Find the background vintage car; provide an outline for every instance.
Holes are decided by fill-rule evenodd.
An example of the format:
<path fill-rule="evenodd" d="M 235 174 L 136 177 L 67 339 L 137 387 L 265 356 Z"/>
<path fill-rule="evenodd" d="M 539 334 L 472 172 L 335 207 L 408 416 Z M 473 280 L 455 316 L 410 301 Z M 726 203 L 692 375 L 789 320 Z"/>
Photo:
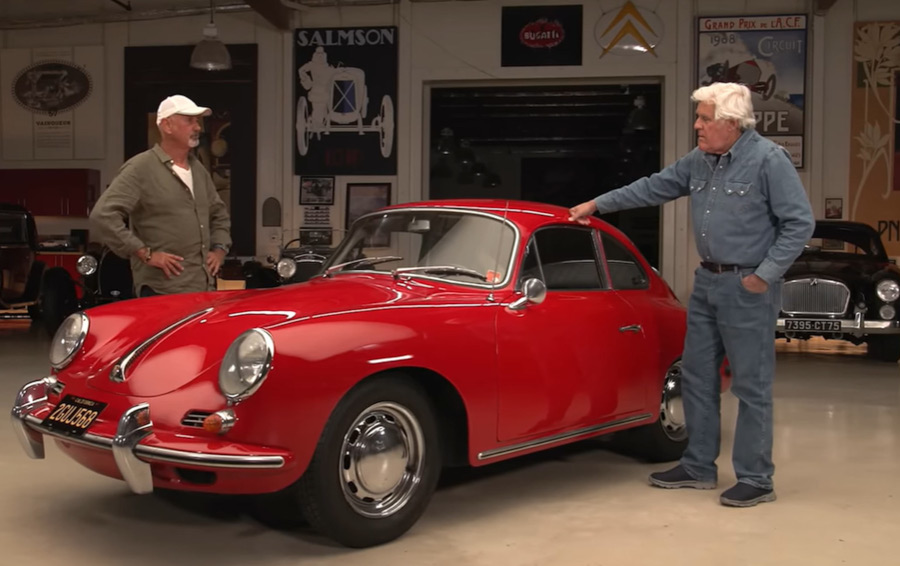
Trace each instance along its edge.
<path fill-rule="evenodd" d="M 41 325 L 52 335 L 66 317 L 79 308 L 74 281 L 63 267 L 47 268 L 44 263 L 35 259 L 38 248 L 36 227 L 34 219 L 27 209 L 19 205 L 0 203 L 0 280 L 0 310 L 26 309 L 33 320 Z"/>
<path fill-rule="evenodd" d="M 107 247 L 96 243 L 90 243 L 84 255 L 79 258 L 76 268 L 81 276 L 80 284 L 83 290 L 80 308 L 85 309 L 120 300 L 134 298 L 133 279 L 129 260 L 118 256 Z"/>
<path fill-rule="evenodd" d="M 290 240 L 279 248 L 278 257 L 267 257 L 268 265 L 253 261 L 243 264 L 243 276 L 247 289 L 270 288 L 288 284 L 304 282 L 321 272 L 324 264 L 336 249 L 336 245 L 345 234 L 345 230 L 337 230 L 325 227 L 321 229 L 300 229 L 300 237 Z"/>
<path fill-rule="evenodd" d="M 312 526 L 347 546 L 368 546 L 392 540 L 411 527 L 427 507 L 443 465 L 480 466 L 613 431 L 635 453 L 651 460 L 677 460 L 688 442 L 681 402 L 681 355 L 686 313 L 669 288 L 621 232 L 593 217 L 588 227 L 570 221 L 565 208 L 522 202 L 470 200 L 403 204 L 361 217 L 326 265 L 325 274 L 304 283 L 271 289 L 176 295 L 123 301 L 70 316 L 50 347 L 52 375 L 24 385 L 12 409 L 17 436 L 30 457 L 43 458 L 45 437 L 54 438 L 63 452 L 97 473 L 124 479 L 136 494 L 166 488 L 212 493 L 261 495 L 255 511 L 268 520 L 303 516 Z"/>
<path fill-rule="evenodd" d="M 900 296 L 900 269 L 888 258 L 879 235 L 872 227 L 862 223 L 833 220 L 819 220 L 809 244 L 785 275 L 781 315 L 777 324 L 777 336 L 792 339 L 808 339 L 813 336 L 850 341 L 855 344 L 867 343 L 870 357 L 896 363 L 900 357 L 900 324 L 897 311 L 897 300 Z"/>

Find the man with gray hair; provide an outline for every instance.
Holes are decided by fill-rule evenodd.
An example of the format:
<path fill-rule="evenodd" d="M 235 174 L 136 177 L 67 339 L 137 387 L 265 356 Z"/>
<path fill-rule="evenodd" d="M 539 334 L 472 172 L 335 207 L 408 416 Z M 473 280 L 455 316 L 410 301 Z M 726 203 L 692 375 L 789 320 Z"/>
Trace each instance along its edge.
<path fill-rule="evenodd" d="M 136 295 L 141 297 L 162 294 L 215 290 L 215 277 L 220 269 L 231 244 L 229 215 L 208 171 L 190 151 L 199 145 L 201 117 L 211 114 L 210 108 L 198 106 L 186 96 L 174 95 L 163 100 L 158 107 L 156 121 L 161 137 L 160 143 L 128 160 L 99 199 L 90 216 L 93 235 L 121 257 L 130 258 Z"/>
<path fill-rule="evenodd" d="M 781 304 L 782 277 L 813 234 L 814 219 L 807 195 L 786 150 L 756 133 L 750 92 L 745 86 L 731 83 L 716 83 L 695 90 L 691 99 L 697 103 L 695 127 L 699 146 L 664 170 L 571 208 L 570 220 L 586 223 L 588 215 L 661 204 L 683 196 L 690 196 L 693 230 L 702 265 L 695 271 L 694 286 L 689 303 L 682 367 L 682 391 L 689 441 L 678 467 L 650 474 L 650 484 L 664 488 L 714 489 L 717 484 L 717 459 L 720 448 L 720 367 L 726 355 L 733 371 L 732 393 L 740 400 L 732 457 L 738 483 L 721 494 L 722 505 L 744 507 L 775 500 L 772 454 L 773 434 L 773 387 L 775 358 L 775 327 Z"/>

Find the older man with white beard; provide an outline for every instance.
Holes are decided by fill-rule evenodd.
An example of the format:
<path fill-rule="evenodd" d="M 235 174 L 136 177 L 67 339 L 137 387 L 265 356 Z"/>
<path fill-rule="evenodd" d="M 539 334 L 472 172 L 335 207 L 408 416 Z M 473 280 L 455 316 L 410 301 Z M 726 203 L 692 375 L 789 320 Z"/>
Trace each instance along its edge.
<path fill-rule="evenodd" d="M 99 199 L 90 216 L 92 237 L 104 243 L 117 255 L 130 258 L 136 295 L 140 296 L 214 290 L 216 276 L 231 245 L 230 219 L 225 205 L 218 195 L 210 174 L 190 150 L 198 146 L 201 130 L 201 117 L 211 114 L 210 108 L 198 106 L 186 96 L 173 95 L 160 102 L 156 119 L 161 137 L 160 143 L 128 160 Z"/>

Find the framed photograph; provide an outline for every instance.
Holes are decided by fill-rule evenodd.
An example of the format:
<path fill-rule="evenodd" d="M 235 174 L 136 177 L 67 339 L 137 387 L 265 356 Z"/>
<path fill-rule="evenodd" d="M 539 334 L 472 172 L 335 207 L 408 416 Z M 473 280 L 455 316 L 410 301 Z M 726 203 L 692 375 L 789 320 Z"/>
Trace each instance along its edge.
<path fill-rule="evenodd" d="M 348 230 L 356 219 L 363 215 L 389 205 L 391 187 L 391 183 L 349 183 L 347 189 L 346 222 L 345 226 Z M 391 244 L 386 236 L 384 239 L 378 238 L 368 244 L 374 247 L 385 247 Z"/>
<path fill-rule="evenodd" d="M 299 205 L 334 205 L 334 177 L 301 177 L 300 182 L 300 192 Z"/>
<path fill-rule="evenodd" d="M 839 251 L 843 251 L 845 247 L 845 244 L 843 240 L 831 239 L 822 239 L 822 250 Z"/>
<path fill-rule="evenodd" d="M 843 217 L 842 202 L 842 198 L 825 198 L 825 219 L 840 219 Z"/>

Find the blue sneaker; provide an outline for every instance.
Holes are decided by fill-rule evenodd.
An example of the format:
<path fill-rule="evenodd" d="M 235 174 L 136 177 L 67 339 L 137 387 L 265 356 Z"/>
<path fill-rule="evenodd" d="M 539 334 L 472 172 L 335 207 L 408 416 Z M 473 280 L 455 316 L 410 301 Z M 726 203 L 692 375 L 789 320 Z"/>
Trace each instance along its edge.
<path fill-rule="evenodd" d="M 654 486 L 670 489 L 679 488 L 710 489 L 714 489 L 717 485 L 716 481 L 706 481 L 698 480 L 693 477 L 680 465 L 669 470 L 650 474 L 649 479 L 649 483 Z"/>
<path fill-rule="evenodd" d="M 763 502 L 771 502 L 776 500 L 776 495 L 773 489 L 764 489 L 756 487 L 746 483 L 738 482 L 736 485 L 723 492 L 720 498 L 721 505 L 735 507 L 751 507 Z"/>

